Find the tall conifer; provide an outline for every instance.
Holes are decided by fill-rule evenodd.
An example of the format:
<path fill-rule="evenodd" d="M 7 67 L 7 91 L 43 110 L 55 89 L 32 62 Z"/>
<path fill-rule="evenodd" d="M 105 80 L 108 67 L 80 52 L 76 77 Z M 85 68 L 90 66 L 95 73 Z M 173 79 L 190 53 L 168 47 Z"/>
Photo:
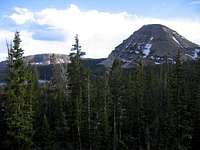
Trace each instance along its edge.
<path fill-rule="evenodd" d="M 23 150 L 27 150 L 31 149 L 32 143 L 32 128 L 33 110 L 33 106 L 32 81 L 31 75 L 23 61 L 23 57 L 24 51 L 20 46 L 21 41 L 20 37 L 19 32 L 16 32 L 15 35 L 13 42 L 13 47 L 10 48 L 8 52 L 9 56 L 9 60 L 8 61 L 9 65 L 9 69 L 8 88 L 7 92 L 8 96 L 8 115 L 7 122 L 8 120 L 9 131 L 8 133 L 10 137 L 11 141 L 11 149 Z"/>

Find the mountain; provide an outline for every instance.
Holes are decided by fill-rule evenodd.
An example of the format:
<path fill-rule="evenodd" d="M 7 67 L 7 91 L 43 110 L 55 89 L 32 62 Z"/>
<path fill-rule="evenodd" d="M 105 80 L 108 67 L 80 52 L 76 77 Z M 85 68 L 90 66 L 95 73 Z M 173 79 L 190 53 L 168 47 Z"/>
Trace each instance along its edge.
<path fill-rule="evenodd" d="M 141 61 L 142 58 L 145 64 L 162 64 L 165 60 L 166 62 L 166 58 L 173 63 L 177 54 L 179 49 L 181 56 L 181 58 L 186 61 L 189 60 L 193 60 L 197 59 L 200 55 L 200 46 L 196 44 L 191 42 L 179 34 L 175 31 L 163 25 L 159 24 L 152 24 L 148 25 L 145 25 L 137 31 L 132 34 L 129 38 L 125 40 L 119 45 L 114 49 L 107 59 L 100 64 L 102 64 L 108 67 L 112 65 L 114 59 L 119 59 L 123 61 L 124 63 L 124 68 L 128 68 L 133 67 L 133 66 L 139 64 L 137 63 Z"/>
<path fill-rule="evenodd" d="M 37 65 L 39 70 L 41 79 L 50 79 L 51 74 L 51 67 L 50 65 L 52 64 L 51 59 L 53 55 L 54 55 L 57 64 L 58 63 L 68 63 L 70 60 L 68 55 L 61 54 L 38 54 L 36 55 L 32 55 L 24 57 L 24 62 L 28 64 L 28 63 L 32 65 L 33 66 Z M 7 62 L 8 61 L 4 61 L 0 62 L 0 81 L 4 81 L 7 76 L 8 69 Z"/>
<path fill-rule="evenodd" d="M 68 63 L 70 62 L 70 59 L 68 55 L 63 54 L 36 54 L 38 55 L 33 55 L 24 57 L 24 61 L 28 64 L 29 62 L 33 67 L 36 66 L 37 66 L 39 73 L 40 79 L 43 80 L 50 80 L 52 76 L 52 65 L 51 59 L 53 55 L 54 55 L 55 59 L 57 64 Z M 103 65 L 99 65 L 101 62 L 107 60 L 105 59 L 94 59 L 84 58 L 83 61 L 83 65 L 94 74 L 101 74 L 102 72 L 105 68 Z M 7 61 L 4 61 L 0 62 L 0 83 L 5 81 L 5 78 L 6 80 L 8 70 Z"/>
<path fill-rule="evenodd" d="M 68 55 L 62 54 L 39 54 L 35 55 L 27 56 L 24 58 L 24 60 L 26 63 L 30 63 L 32 65 L 48 65 L 52 64 L 51 59 L 53 55 L 54 55 L 56 62 L 56 63 L 60 64 L 58 63 L 68 63 L 70 60 Z"/>
<path fill-rule="evenodd" d="M 196 44 L 191 42 L 179 34 L 175 31 L 163 25 L 157 24 L 152 24 L 148 25 L 145 25 L 137 31 L 133 33 L 130 37 L 125 40 L 112 51 L 108 58 L 104 59 L 90 59 L 84 58 L 83 61 L 84 64 L 88 69 L 97 74 L 101 73 L 106 67 L 111 67 L 114 59 L 119 59 L 124 62 L 123 67 L 126 68 L 131 68 L 136 66 L 142 59 L 145 64 L 161 64 L 166 61 L 167 58 L 169 63 L 170 62 L 174 63 L 177 55 L 178 51 L 180 51 L 181 57 L 184 61 L 195 60 L 200 57 L 200 46 Z M 51 58 L 53 54 L 37 54 L 39 55 L 26 56 L 24 59 L 25 62 L 30 64 L 34 66 L 35 65 L 39 66 L 39 70 L 41 79 L 49 80 L 52 74 L 51 71 Z M 70 63 L 69 55 L 58 54 L 54 54 L 54 55 L 56 59 L 56 63 Z M 7 61 L 0 62 L 0 81 L 5 79 L 7 71 L 7 63 Z"/>

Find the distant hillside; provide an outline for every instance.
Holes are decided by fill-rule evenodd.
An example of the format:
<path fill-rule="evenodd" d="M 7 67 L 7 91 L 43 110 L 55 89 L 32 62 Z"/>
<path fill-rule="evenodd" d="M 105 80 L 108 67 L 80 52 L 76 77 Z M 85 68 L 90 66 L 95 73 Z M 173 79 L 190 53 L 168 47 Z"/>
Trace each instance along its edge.
<path fill-rule="evenodd" d="M 175 31 L 163 25 L 157 24 L 153 24 L 149 25 L 145 25 L 120 44 L 112 51 L 108 58 L 104 59 L 92 59 L 84 58 L 83 63 L 88 70 L 89 70 L 94 74 L 101 74 L 103 70 L 112 66 L 114 59 L 119 59 L 123 61 L 123 68 L 132 68 L 138 65 L 138 64 L 142 59 L 145 65 L 152 64 L 156 65 L 161 64 L 166 61 L 174 63 L 176 56 L 179 50 L 182 58 L 181 59 L 185 61 L 192 61 L 198 59 L 200 56 L 200 46 L 196 44 L 191 42 L 184 37 L 179 34 Z M 39 54 L 37 55 L 27 56 L 23 59 L 27 64 L 30 63 L 33 67 L 36 66 L 38 67 L 40 74 L 40 79 L 46 80 L 50 80 L 52 74 L 51 70 L 52 66 L 51 67 L 52 62 L 51 62 L 53 54 Z M 54 54 L 57 64 L 68 63 L 70 62 L 69 56 L 62 54 Z M 6 76 L 7 68 L 6 60 L 0 63 L 0 80 L 4 80 Z"/>
<path fill-rule="evenodd" d="M 50 80 L 52 76 L 52 65 L 51 58 L 53 54 L 38 54 L 36 55 L 26 56 L 24 59 L 27 64 L 30 63 L 34 69 L 35 65 L 38 69 L 41 81 L 42 80 Z M 91 72 L 94 74 L 98 74 L 102 73 L 105 68 L 103 65 L 99 65 L 101 62 L 107 60 L 105 59 L 94 59 L 84 58 L 83 61 L 84 66 Z M 0 82 L 2 82 L 6 79 L 7 75 L 8 68 L 7 65 L 7 61 L 3 61 L 1 62 L 0 63 Z M 69 60 L 69 56 L 67 55 L 58 54 L 54 54 L 57 64 L 67 63 L 71 62 Z"/>
<path fill-rule="evenodd" d="M 32 65 L 48 65 L 52 64 L 51 59 L 53 55 L 54 55 L 54 56 L 56 59 L 56 63 L 68 63 L 69 61 L 69 56 L 64 54 L 38 54 L 36 55 L 27 56 L 26 55 L 25 60 L 26 63 L 30 63 Z"/>

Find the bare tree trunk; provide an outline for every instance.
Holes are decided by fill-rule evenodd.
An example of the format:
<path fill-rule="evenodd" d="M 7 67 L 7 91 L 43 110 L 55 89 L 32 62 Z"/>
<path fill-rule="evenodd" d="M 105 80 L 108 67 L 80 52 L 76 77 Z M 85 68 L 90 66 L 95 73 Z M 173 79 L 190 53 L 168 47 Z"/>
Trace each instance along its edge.
<path fill-rule="evenodd" d="M 146 146 L 147 150 L 150 150 L 150 135 L 149 126 L 147 124 L 146 131 L 146 144 L 147 148 Z"/>
<path fill-rule="evenodd" d="M 77 128 L 78 138 L 79 150 L 82 150 L 81 136 L 80 130 L 81 116 L 81 103 L 80 105 L 81 101 L 80 103 L 81 95 L 78 100 L 77 98 L 77 116 L 78 114 L 77 119 Z"/>
<path fill-rule="evenodd" d="M 90 83 L 89 74 L 88 77 L 88 88 L 87 86 L 88 90 L 88 129 L 89 143 L 89 150 L 92 150 L 91 139 L 91 134 L 90 136 L 91 132 L 90 134 L 91 128 L 91 118 L 90 120 L 91 116 L 91 104 L 90 100 L 91 102 L 90 95 Z"/>
<path fill-rule="evenodd" d="M 114 104 L 114 109 L 113 116 L 114 120 L 113 127 L 114 132 L 113 135 L 113 150 L 116 150 L 117 148 L 117 137 L 116 124 L 116 104 Z"/>
<path fill-rule="evenodd" d="M 82 149 L 81 136 L 80 131 L 80 127 L 78 126 L 77 130 L 78 128 L 78 134 L 79 146 L 79 150 L 83 150 Z"/>

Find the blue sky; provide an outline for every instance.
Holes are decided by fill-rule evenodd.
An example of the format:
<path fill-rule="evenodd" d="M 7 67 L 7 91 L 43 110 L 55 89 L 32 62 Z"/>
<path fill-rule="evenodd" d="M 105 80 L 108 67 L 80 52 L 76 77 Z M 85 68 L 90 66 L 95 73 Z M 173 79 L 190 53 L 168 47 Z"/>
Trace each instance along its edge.
<path fill-rule="evenodd" d="M 123 40 L 144 24 L 161 23 L 174 29 L 187 38 L 199 44 L 200 44 L 199 30 L 200 26 L 200 0 L 0 0 L 0 56 L 6 54 L 5 49 L 5 39 L 10 39 L 14 31 L 19 30 L 21 34 L 26 55 L 49 52 L 54 53 L 69 53 L 70 46 L 73 42 L 73 37 L 77 32 L 80 36 L 80 39 L 88 57 L 95 57 L 93 58 L 105 57 Z"/>
<path fill-rule="evenodd" d="M 196 17 L 200 17 L 200 1 L 198 0 L 1 0 L 0 11 L 3 14 L 9 13 L 13 8 L 17 6 L 20 7 L 24 7 L 33 10 L 38 10 L 43 9 L 48 7 L 59 8 L 64 8 L 68 5 L 73 4 L 77 5 L 83 9 L 96 9 L 100 11 L 118 12 L 122 11 L 126 11 L 130 13 L 148 16 L 155 17 L 191 17 L 195 16 Z"/>

